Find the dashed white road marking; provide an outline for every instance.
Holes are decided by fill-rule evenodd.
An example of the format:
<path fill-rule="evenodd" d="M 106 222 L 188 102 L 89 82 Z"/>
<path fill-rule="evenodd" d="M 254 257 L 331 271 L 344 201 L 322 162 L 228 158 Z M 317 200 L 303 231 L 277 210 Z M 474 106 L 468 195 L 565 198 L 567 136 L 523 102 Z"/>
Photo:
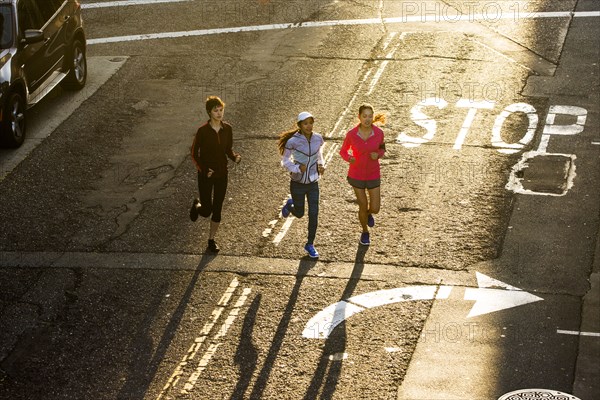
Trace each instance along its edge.
<path fill-rule="evenodd" d="M 350 101 L 334 125 L 333 129 L 325 137 L 332 137 L 339 133 L 340 125 L 343 122 L 353 106 L 359 93 L 362 91 L 363 87 L 370 76 L 373 72 L 373 68 L 369 68 L 364 75 L 359 84 L 358 88 L 353 95 Z"/>
<path fill-rule="evenodd" d="M 325 166 L 329 164 L 336 153 L 339 147 L 339 145 L 338 143 L 334 143 L 328 151 L 324 157 L 324 164 Z"/>
<path fill-rule="evenodd" d="M 273 240 L 273 243 L 277 246 L 283 239 L 287 233 L 293 222 L 295 218 L 294 216 L 290 214 L 290 215 L 285 221 L 283 225 L 278 233 Z"/>
<path fill-rule="evenodd" d="M 212 343 L 200 361 L 198 366 L 194 372 L 192 373 L 181 392 L 183 394 L 189 393 L 194 387 L 199 377 L 206 367 L 222 342 L 215 342 L 217 343 Z M 245 288 L 230 312 L 226 320 L 222 325 L 214 339 L 215 341 L 224 337 L 239 314 L 241 308 L 247 299 L 251 291 L 251 288 Z"/>
<path fill-rule="evenodd" d="M 234 278 L 223 294 L 212 313 L 210 321 L 205 324 L 192 345 L 177 366 L 158 396 L 157 400 L 162 399 L 170 390 L 175 388 L 183 375 L 185 366 L 195 359 L 198 352 L 202 345 L 210 334 L 218 320 L 228 305 L 236 289 L 239 285 L 238 279 Z M 229 328 L 233 323 L 238 314 L 240 309 L 245 302 L 251 289 L 245 288 L 227 318 L 213 339 L 215 341 L 225 336 Z M 184 391 L 192 389 L 201 373 L 206 367 L 221 343 L 211 343 L 211 344 L 200 361 L 197 368 L 188 380 L 183 390 Z"/>
<path fill-rule="evenodd" d="M 391 33 L 390 33 L 384 42 L 383 47 L 384 52 L 389 46 L 397 34 L 397 32 L 393 32 Z"/>
<path fill-rule="evenodd" d="M 374 77 L 369 86 L 367 93 L 367 95 L 371 95 L 371 94 L 376 86 L 385 69 L 388 64 L 390 59 L 392 59 L 396 51 L 406 36 L 408 32 L 403 32 L 400 36 L 400 40 L 386 56 L 386 60 L 382 61 L 374 76 Z M 384 44 L 384 51 L 389 45 L 389 41 L 391 41 L 395 35 L 390 35 L 388 42 Z"/>
<path fill-rule="evenodd" d="M 394 353 L 403 351 L 402 350 L 402 348 L 398 347 L 384 347 L 385 351 L 389 353 Z"/>
<path fill-rule="evenodd" d="M 348 353 L 336 353 L 328 356 L 328 359 L 331 361 L 342 361 L 347 359 L 348 357 Z"/>
<path fill-rule="evenodd" d="M 600 333 L 596 332 L 583 332 L 579 331 L 563 330 L 557 329 L 557 333 L 559 334 L 563 334 L 579 336 L 583 336 L 600 337 Z"/>

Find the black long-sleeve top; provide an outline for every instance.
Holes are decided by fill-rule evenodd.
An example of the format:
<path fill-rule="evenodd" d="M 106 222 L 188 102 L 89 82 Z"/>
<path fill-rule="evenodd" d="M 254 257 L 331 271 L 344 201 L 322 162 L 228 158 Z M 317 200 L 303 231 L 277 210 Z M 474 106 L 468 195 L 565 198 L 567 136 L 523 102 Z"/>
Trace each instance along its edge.
<path fill-rule="evenodd" d="M 221 177 L 227 175 L 227 156 L 234 162 L 238 154 L 232 150 L 232 126 L 225 122 L 221 122 L 221 127 L 218 132 L 213 129 L 208 121 L 198 128 L 192 145 L 191 154 L 195 165 L 198 171 L 207 174 L 209 169 L 214 170 L 213 177 Z"/>

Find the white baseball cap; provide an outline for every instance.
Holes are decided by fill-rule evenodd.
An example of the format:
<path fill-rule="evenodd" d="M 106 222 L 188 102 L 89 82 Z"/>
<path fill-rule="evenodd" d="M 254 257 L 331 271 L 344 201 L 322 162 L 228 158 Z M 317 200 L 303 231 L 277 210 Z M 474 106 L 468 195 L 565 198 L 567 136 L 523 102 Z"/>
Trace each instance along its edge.
<path fill-rule="evenodd" d="M 314 116 L 310 113 L 305 111 L 299 114 L 297 118 L 297 122 L 300 122 L 305 120 L 309 118 L 313 118 L 314 120 Z"/>

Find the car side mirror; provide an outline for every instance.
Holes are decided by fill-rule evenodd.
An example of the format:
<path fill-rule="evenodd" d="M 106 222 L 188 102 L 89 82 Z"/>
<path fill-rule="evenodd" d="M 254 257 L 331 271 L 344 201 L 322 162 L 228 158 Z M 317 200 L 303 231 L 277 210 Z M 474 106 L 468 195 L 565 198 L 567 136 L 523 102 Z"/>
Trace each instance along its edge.
<path fill-rule="evenodd" d="M 24 37 L 22 41 L 23 44 L 31 44 L 43 41 L 44 39 L 44 35 L 43 31 L 39 30 L 32 29 L 28 29 L 24 31 Z"/>

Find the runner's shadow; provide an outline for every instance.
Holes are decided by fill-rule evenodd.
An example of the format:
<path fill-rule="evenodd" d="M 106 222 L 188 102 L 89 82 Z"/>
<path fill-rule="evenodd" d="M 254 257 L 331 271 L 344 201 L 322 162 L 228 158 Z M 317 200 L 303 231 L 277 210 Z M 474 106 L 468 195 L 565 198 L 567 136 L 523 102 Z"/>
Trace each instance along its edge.
<path fill-rule="evenodd" d="M 331 399 L 334 395 L 341 372 L 343 359 L 334 357 L 333 360 L 329 358 L 339 354 L 340 355 L 344 353 L 347 345 L 347 335 L 346 322 L 344 319 L 329 335 L 325 342 L 320 360 L 310 385 L 307 390 L 304 396 L 304 400 L 309 400 L 318 398 L 323 399 Z M 346 300 L 352 296 L 360 280 L 364 267 L 364 257 L 369 247 L 359 245 L 355 258 L 353 271 L 341 297 L 339 301 Z M 319 391 L 322 391 L 320 398 Z"/>
<path fill-rule="evenodd" d="M 268 353 L 266 357 L 262 368 L 255 383 L 249 399 L 253 399 L 260 400 L 264 391 L 276 359 L 281 348 L 290 322 L 293 311 L 299 295 L 301 285 L 304 278 L 307 274 L 315 265 L 317 261 L 308 258 L 301 259 L 296 277 L 296 281 L 274 336 Z M 239 379 L 250 379 L 247 377 L 242 377 Z"/>
<path fill-rule="evenodd" d="M 262 295 L 258 294 L 254 299 L 247 312 L 243 324 L 239 344 L 234 359 L 235 363 L 239 366 L 239 378 L 230 400 L 242 399 L 249 385 L 258 360 L 258 351 L 252 340 L 253 330 Z"/>
<path fill-rule="evenodd" d="M 156 346 L 150 333 L 164 299 L 164 294 L 169 284 L 162 285 L 161 290 L 157 290 L 152 302 L 148 307 L 148 311 L 137 329 L 136 340 L 130 345 L 130 354 L 135 354 L 129 363 L 127 378 L 117 397 L 119 399 L 140 399 L 144 398 L 169 347 L 177 331 L 201 273 L 204 269 L 217 255 L 211 254 L 204 254 L 189 283 L 187 288 Z"/>

